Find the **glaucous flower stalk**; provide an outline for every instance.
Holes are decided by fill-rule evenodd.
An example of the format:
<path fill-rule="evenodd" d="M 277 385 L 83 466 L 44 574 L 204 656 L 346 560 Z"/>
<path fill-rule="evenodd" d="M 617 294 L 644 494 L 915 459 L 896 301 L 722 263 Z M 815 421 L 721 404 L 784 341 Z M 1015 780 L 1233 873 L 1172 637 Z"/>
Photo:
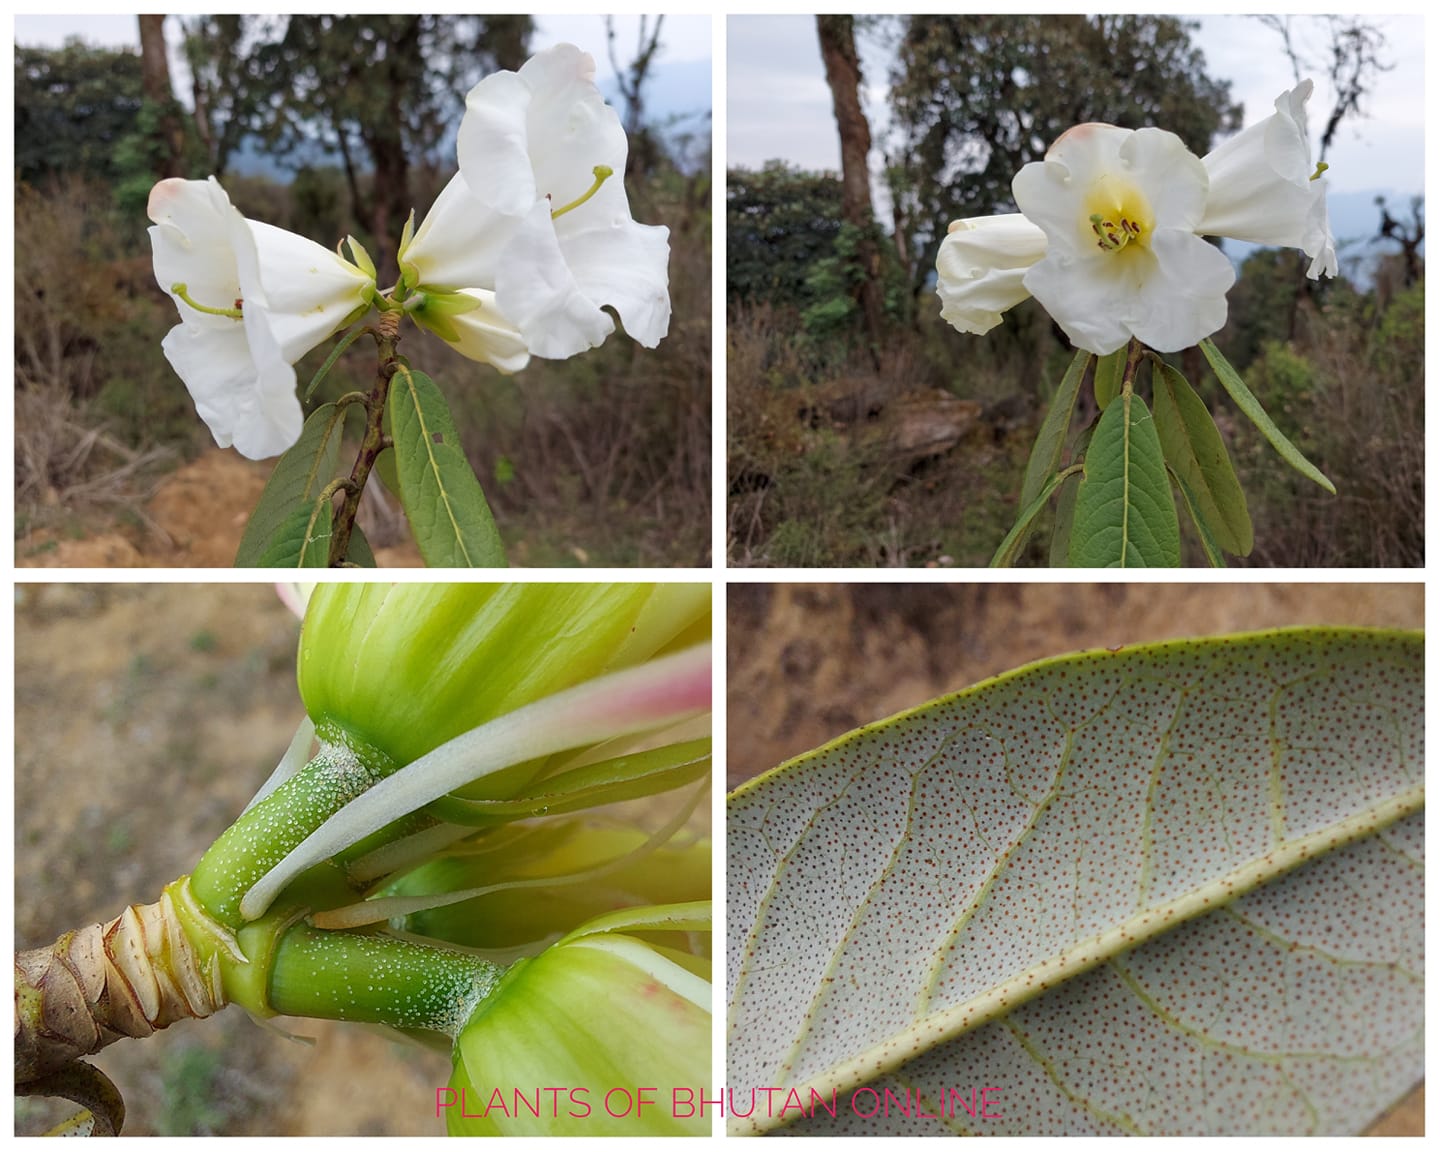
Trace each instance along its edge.
<path fill-rule="evenodd" d="M 451 806 L 516 795 L 587 748 L 603 755 L 607 743 L 666 728 L 709 711 L 709 585 L 347 584 L 317 586 L 306 608 L 298 665 L 299 688 L 321 744 L 347 761 L 359 757 L 366 772 L 384 778 L 353 799 L 249 888 L 240 907 L 245 919 L 255 919 L 294 877 L 313 864 L 355 845 L 399 816 L 444 798 Z"/>
<path fill-rule="evenodd" d="M 1222 144 L 1201 161 L 1175 135 L 1156 128 L 1130 130 L 1104 124 L 1082 124 L 1062 134 L 1041 161 L 1024 166 L 1011 186 L 1022 215 L 957 220 L 941 247 L 936 267 L 943 316 L 962 332 L 980 333 L 994 327 L 1003 311 L 1033 294 L 1079 348 L 1102 355 L 1118 350 L 1132 337 L 1163 353 L 1195 345 L 1224 325 L 1234 272 L 1226 257 L 1200 237 L 1213 236 L 1302 248 L 1311 258 L 1311 278 L 1338 270 L 1327 215 L 1325 181 L 1313 170 L 1304 109 L 1313 85 L 1307 81 L 1276 99 L 1276 114 Z"/>
<path fill-rule="evenodd" d="M 564 359 L 602 344 L 615 327 L 603 306 L 614 307 L 632 339 L 653 348 L 669 329 L 668 229 L 634 222 L 622 181 L 629 147 L 617 113 L 606 105 L 594 81 L 594 59 L 572 45 L 562 44 L 533 56 L 518 72 L 498 72 L 481 80 L 469 94 L 457 142 L 460 169 L 399 256 L 406 286 L 420 295 L 463 293 L 482 302 L 478 308 L 453 315 L 457 335 L 435 328 L 464 354 L 497 362 L 490 352 L 497 331 L 514 328 L 532 355 Z M 489 322 L 492 334 L 463 336 L 468 325 Z M 423 306 L 415 318 L 428 324 Z"/>
<path fill-rule="evenodd" d="M 167 358 L 185 384 L 218 445 L 256 460 L 281 454 L 298 438 L 303 424 L 293 363 L 368 307 L 374 293 L 374 269 L 353 240 L 351 249 L 365 269 L 302 237 L 271 226 L 244 219 L 214 177 L 206 181 L 167 179 L 153 187 L 148 205 L 154 269 L 159 286 L 175 300 L 183 322 L 171 330 L 161 345 Z"/>

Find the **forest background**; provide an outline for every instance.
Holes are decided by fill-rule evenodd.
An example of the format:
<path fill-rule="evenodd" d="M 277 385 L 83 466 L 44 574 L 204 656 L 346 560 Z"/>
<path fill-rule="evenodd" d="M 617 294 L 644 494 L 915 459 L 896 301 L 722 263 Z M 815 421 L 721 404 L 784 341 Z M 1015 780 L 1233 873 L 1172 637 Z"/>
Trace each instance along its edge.
<path fill-rule="evenodd" d="M 22 566 L 228 565 L 271 466 L 216 449 L 159 345 L 178 317 L 152 276 L 145 207 L 150 187 L 160 178 L 218 176 L 241 212 L 332 246 L 352 233 L 393 273 L 394 243 L 412 206 L 419 219 L 455 169 L 454 135 L 469 87 L 492 70 L 517 68 L 536 50 L 577 31 L 552 18 L 481 16 L 171 16 L 128 18 L 136 46 L 94 46 L 89 35 L 55 45 L 45 17 L 19 19 L 15 58 L 16 300 L 16 556 Z M 650 352 L 621 337 L 572 362 L 537 361 L 513 378 L 454 356 L 434 337 L 411 330 L 402 349 L 445 393 L 515 565 L 697 566 L 709 559 L 711 361 L 709 19 L 585 20 L 583 48 L 611 67 L 607 94 L 631 138 L 626 184 L 635 218 L 671 228 L 670 336 Z M 360 517 L 381 563 L 420 565 L 395 500 L 371 484 Z M 368 385 L 374 369 L 357 350 L 329 375 L 313 404 Z M 296 367 L 303 386 L 326 356 L 323 346 Z"/>
<path fill-rule="evenodd" d="M 1013 521 L 1028 451 L 1070 355 L 1067 340 L 1033 300 L 1014 309 L 986 336 L 961 335 L 941 320 L 934 290 L 934 258 L 951 220 L 1014 210 L 1010 180 L 1069 126 L 1088 121 L 1170 128 L 1199 156 L 1239 127 L 1268 115 L 1273 97 L 1305 75 L 1318 81 L 1308 113 L 1321 160 L 1341 148 L 1364 180 L 1378 151 L 1348 147 L 1358 134 L 1404 140 L 1410 124 L 1366 120 L 1377 109 L 1419 106 L 1414 67 L 1396 74 L 1396 27 L 1358 17 L 1241 18 L 1227 59 L 1208 59 L 1199 46 L 1199 24 L 1170 16 L 732 18 L 728 182 L 728 557 L 734 566 L 978 566 L 986 563 Z M 1423 196 L 1418 188 L 1336 215 L 1343 275 L 1320 283 L 1307 281 L 1298 251 L 1226 247 L 1240 271 L 1217 343 L 1279 425 L 1337 485 L 1334 498 L 1292 472 L 1237 412 L 1193 352 L 1183 366 L 1224 433 L 1255 523 L 1255 566 L 1417 566 L 1423 563 Z M 1275 91 L 1243 111 L 1221 66 L 1243 75 L 1242 53 L 1269 53 Z M 808 114 L 751 118 L 775 135 L 747 137 L 736 95 L 769 107 L 780 90 L 809 99 Z M 826 133 L 839 143 L 839 172 L 800 167 L 780 152 L 819 153 Z M 1020 563 L 1045 563 L 1043 525 Z M 1197 540 L 1189 539 L 1183 562 L 1204 566 Z M 774 90 L 750 82 L 758 71 L 772 77 Z M 1422 155 L 1417 120 L 1408 153 Z"/>

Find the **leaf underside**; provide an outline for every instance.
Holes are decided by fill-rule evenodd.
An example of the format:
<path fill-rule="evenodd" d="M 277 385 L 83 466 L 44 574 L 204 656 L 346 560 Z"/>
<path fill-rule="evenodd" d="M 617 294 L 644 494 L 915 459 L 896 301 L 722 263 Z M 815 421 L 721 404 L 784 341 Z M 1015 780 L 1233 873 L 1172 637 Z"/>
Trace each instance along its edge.
<path fill-rule="evenodd" d="M 752 1088 L 796 1089 L 799 1101 L 838 1098 L 837 1119 L 778 1114 L 786 1093 L 730 1122 L 735 1133 L 783 1127 L 785 1134 L 1342 1134 L 1361 1130 L 1423 1075 L 1423 640 L 1415 633 L 1297 630 L 1084 654 L 1032 666 L 846 736 L 745 786 L 729 798 L 729 1086 L 742 1113 Z M 971 1118 L 972 1091 L 986 1086 L 999 1119 Z M 862 1084 L 864 1114 L 881 1101 L 890 1115 L 856 1116 L 848 1095 Z"/>

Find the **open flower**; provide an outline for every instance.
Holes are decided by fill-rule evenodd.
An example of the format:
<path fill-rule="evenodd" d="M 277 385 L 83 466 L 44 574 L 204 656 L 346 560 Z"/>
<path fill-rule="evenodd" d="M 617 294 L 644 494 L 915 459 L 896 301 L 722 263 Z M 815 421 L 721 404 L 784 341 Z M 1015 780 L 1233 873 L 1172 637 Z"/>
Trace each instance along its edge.
<path fill-rule="evenodd" d="M 1311 258 L 1311 278 L 1338 270 L 1326 210 L 1326 183 L 1312 167 L 1304 107 L 1314 85 L 1307 81 L 1276 99 L 1276 114 L 1225 142 L 1201 161 L 1174 135 L 1152 127 L 1135 131 L 1104 124 L 1082 124 L 1063 134 L 1041 161 L 1022 168 L 1011 188 L 1022 215 L 963 220 L 953 224 L 936 261 L 943 316 L 962 332 L 988 332 L 1007 308 L 1034 294 L 1080 349 L 1106 355 L 1134 337 L 1162 352 L 1192 346 L 1224 325 L 1227 312 L 1225 294 L 1235 279 L 1229 260 L 1200 237 L 1213 236 L 1302 248 Z"/>
<path fill-rule="evenodd" d="M 399 259 L 407 284 L 414 290 L 494 292 L 493 298 L 470 315 L 490 316 L 492 325 L 514 326 L 530 353 L 547 358 L 567 358 L 601 344 L 615 328 L 604 306 L 614 307 L 631 338 L 653 348 L 669 329 L 668 229 L 634 222 L 622 182 L 628 147 L 623 128 L 594 83 L 594 59 L 571 45 L 560 45 L 532 57 L 518 72 L 500 72 L 484 78 L 469 94 L 457 141 L 460 171 L 442 193 Z"/>
<path fill-rule="evenodd" d="M 1338 267 L 1326 203 L 1327 182 L 1321 177 L 1312 159 L 1305 106 L 1314 88 L 1308 79 L 1275 100 L 1276 113 L 1228 139 L 1204 158 L 1211 185 L 1200 232 L 1261 244 L 1299 248 L 1313 259 L 1308 272 L 1311 279 L 1337 275 Z"/>
<path fill-rule="evenodd" d="M 1099 123 L 1070 128 L 1048 151 L 1045 160 L 1027 165 L 1015 178 L 1012 191 L 1023 214 L 1046 233 L 1046 255 L 1024 275 L 1024 283 L 1078 347 L 1099 354 L 1114 352 L 1134 337 L 1160 352 L 1174 352 L 1195 344 L 1223 326 L 1226 316 L 1225 293 L 1234 282 L 1235 272 L 1225 255 L 1195 233 L 1206 207 L 1209 180 L 1204 167 L 1175 134 L 1152 128 L 1133 131 Z"/>
<path fill-rule="evenodd" d="M 299 436 L 304 421 L 295 390 L 294 362 L 367 306 L 374 278 L 315 243 L 280 229 L 244 220 L 214 177 L 206 181 L 164 180 L 152 189 L 148 206 L 154 268 L 159 286 L 175 299 L 182 321 L 163 340 L 163 352 L 194 398 L 198 412 L 221 447 L 234 446 L 242 455 L 256 459 L 282 454 Z"/>

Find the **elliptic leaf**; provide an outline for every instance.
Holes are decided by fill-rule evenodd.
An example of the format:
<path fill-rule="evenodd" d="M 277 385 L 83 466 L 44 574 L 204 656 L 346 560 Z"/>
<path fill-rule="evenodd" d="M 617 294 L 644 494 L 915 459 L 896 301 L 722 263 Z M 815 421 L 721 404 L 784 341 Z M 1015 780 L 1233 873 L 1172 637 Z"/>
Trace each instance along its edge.
<path fill-rule="evenodd" d="M 989 567 L 1007 567 L 1013 565 L 1029 533 L 1030 525 L 1056 489 L 1066 479 L 1076 474 L 1077 469 L 1068 469 L 1063 473 L 1050 477 L 1037 496 L 1021 513 L 1015 524 L 1002 542 L 990 563 Z"/>
<path fill-rule="evenodd" d="M 1245 499 L 1224 444 L 1209 411 L 1178 370 L 1164 363 L 1157 365 L 1154 374 L 1155 423 L 1166 461 L 1182 482 L 1193 516 L 1203 535 L 1207 531 L 1219 547 L 1237 556 L 1247 556 L 1253 547 L 1253 531 Z"/>
<path fill-rule="evenodd" d="M 1069 562 L 1069 549 L 1073 526 L 1075 504 L 1079 483 L 1078 478 L 1073 476 L 1061 483 L 1056 504 L 1055 526 L 1049 549 L 1049 562 L 1051 567 L 1067 567 Z M 1077 437 L 1074 452 L 1074 459 L 1082 461 L 1091 439 L 1094 427 L 1086 427 Z"/>
<path fill-rule="evenodd" d="M 267 549 L 256 561 L 258 567 L 306 568 L 328 568 L 332 532 L 333 510 L 331 497 L 325 496 L 314 499 L 310 504 L 296 507 L 275 533 Z"/>
<path fill-rule="evenodd" d="M 1241 410 L 1246 415 L 1290 466 L 1331 493 L 1335 492 L 1334 486 L 1299 450 L 1276 426 L 1232 366 L 1210 339 L 1200 341 L 1200 346 L 1222 385 Z"/>
<path fill-rule="evenodd" d="M 1102 414 L 1085 457 L 1083 474 L 1077 493 L 1070 547 L 1070 564 L 1077 567 L 1147 567 L 1180 565 L 1178 521 L 1158 437 L 1148 409 L 1138 395 L 1124 394 Z"/>
<path fill-rule="evenodd" d="M 1097 404 L 1102 412 L 1107 410 L 1113 399 L 1120 394 L 1129 351 L 1129 344 L 1115 352 L 1098 358 L 1094 376 L 1094 391 Z"/>
<path fill-rule="evenodd" d="M 731 1115 L 732 1132 L 758 1132 L 799 1120 L 795 1133 L 1089 1135 L 1358 1132 L 1423 1075 L 1423 640 L 1418 634 L 1305 629 L 1100 651 L 1041 662 L 847 735 L 739 788 L 728 800 L 729 1087 L 742 1112 L 758 1087 L 751 1116 Z M 988 1119 L 970 1117 L 974 1088 L 997 1088 Z M 812 1091 L 838 1114 L 802 1120 L 791 1098 L 814 1110 Z"/>
<path fill-rule="evenodd" d="M 1073 414 L 1080 386 L 1091 358 L 1089 353 L 1081 351 L 1076 353 L 1064 376 L 1038 433 L 1027 464 L 1019 505 L 1023 509 L 1035 502 L 1041 490 L 1060 469 L 1061 454 Z"/>
<path fill-rule="evenodd" d="M 401 500 L 423 559 L 430 567 L 495 567 L 506 565 L 502 542 L 483 491 L 460 445 L 455 425 L 441 393 L 427 375 L 401 368 L 391 381 L 388 405 L 393 431 L 396 470 Z"/>

